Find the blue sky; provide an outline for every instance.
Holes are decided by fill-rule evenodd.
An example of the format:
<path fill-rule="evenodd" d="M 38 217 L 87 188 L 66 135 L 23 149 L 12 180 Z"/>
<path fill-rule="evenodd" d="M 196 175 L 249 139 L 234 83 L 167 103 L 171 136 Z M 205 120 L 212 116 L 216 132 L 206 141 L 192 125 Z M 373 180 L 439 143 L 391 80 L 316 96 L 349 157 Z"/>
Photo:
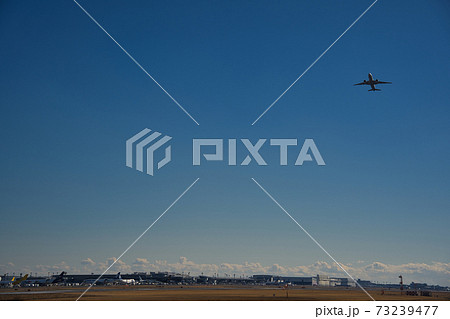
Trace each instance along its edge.
<path fill-rule="evenodd" d="M 253 176 L 342 263 L 379 262 L 391 265 L 445 263 L 450 272 L 449 207 L 450 180 L 448 143 L 450 135 L 449 88 L 450 6 L 444 1 L 379 2 L 254 126 L 250 124 L 372 3 L 368 1 L 204 1 L 196 2 L 174 1 L 79 1 L 201 124 L 197 126 L 71 1 L 26 2 L 4 1 L 0 4 L 1 111 L 0 124 L 0 210 L 2 221 L 0 258 L 3 271 L 30 269 L 36 271 L 36 265 L 54 265 L 63 261 L 76 268 L 87 257 L 99 263 L 119 254 L 198 176 L 200 181 L 122 260 L 129 263 L 139 258 L 176 262 L 181 255 L 200 263 L 255 263 L 294 266 L 329 260 L 251 180 Z M 267 145 L 261 151 L 269 166 L 228 167 L 225 163 L 206 163 L 199 167 L 192 167 L 192 138 L 283 138 L 314 139 L 327 165 L 323 168 L 311 163 L 298 167 L 293 166 L 299 147 L 289 153 L 290 166 L 277 166 L 278 152 Z M 124 141 L 146 127 L 172 136 L 173 161 L 152 177 L 125 167 Z M 394 82 L 379 92 L 367 92 L 367 88 L 351 86 L 365 79 L 369 71 L 381 80 Z"/>

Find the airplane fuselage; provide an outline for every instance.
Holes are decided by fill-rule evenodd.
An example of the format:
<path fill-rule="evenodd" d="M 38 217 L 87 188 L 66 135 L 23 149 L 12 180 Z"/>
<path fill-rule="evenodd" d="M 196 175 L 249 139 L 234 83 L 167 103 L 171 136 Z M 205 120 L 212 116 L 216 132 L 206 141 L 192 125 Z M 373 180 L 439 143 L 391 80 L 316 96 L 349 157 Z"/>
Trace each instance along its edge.
<path fill-rule="evenodd" d="M 370 72 L 368 75 L 369 80 L 368 83 L 371 87 L 374 91 L 375 89 L 375 87 L 372 74 Z"/>

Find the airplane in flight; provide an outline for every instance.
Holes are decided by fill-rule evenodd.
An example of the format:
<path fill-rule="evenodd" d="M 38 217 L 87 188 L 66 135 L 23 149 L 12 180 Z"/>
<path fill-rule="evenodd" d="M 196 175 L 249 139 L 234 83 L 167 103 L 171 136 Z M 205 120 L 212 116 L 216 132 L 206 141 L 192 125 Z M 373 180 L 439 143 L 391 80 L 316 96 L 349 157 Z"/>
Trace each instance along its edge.
<path fill-rule="evenodd" d="M 368 75 L 369 80 L 364 80 L 364 81 L 360 83 L 354 84 L 354 86 L 359 85 L 370 85 L 371 87 L 372 88 L 367 91 L 381 91 L 381 89 L 377 89 L 375 86 L 375 85 L 380 84 L 392 84 L 392 82 L 386 82 L 380 81 L 377 79 L 374 80 L 372 75 L 370 72 Z"/>

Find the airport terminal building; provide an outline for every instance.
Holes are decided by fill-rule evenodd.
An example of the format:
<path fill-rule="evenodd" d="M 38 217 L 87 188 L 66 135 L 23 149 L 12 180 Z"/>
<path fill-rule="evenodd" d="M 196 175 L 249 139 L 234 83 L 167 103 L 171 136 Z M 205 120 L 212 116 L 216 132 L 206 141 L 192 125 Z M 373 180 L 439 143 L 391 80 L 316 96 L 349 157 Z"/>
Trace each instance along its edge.
<path fill-rule="evenodd" d="M 356 285 L 351 279 L 347 278 L 339 278 L 331 277 L 324 275 L 311 276 L 307 277 L 285 276 L 261 275 L 252 276 L 256 283 L 263 284 L 287 284 L 307 286 L 313 286 L 336 287 L 355 287 Z"/>

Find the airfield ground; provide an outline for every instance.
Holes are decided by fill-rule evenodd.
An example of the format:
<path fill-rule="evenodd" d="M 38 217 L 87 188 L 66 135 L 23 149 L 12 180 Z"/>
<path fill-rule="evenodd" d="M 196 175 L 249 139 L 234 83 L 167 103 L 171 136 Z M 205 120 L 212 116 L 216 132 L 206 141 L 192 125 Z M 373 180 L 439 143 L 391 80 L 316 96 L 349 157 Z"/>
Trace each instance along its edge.
<path fill-rule="evenodd" d="M 282 287 L 254 286 L 247 287 L 242 286 L 145 286 L 124 286 L 94 287 L 87 292 L 81 300 L 110 301 L 226 301 L 284 301 L 288 300 L 305 301 L 364 301 L 369 299 L 362 290 L 354 288 L 350 289 L 336 288 L 314 288 L 290 287 L 287 292 Z M 14 289 L 0 289 L 0 301 L 13 300 L 44 300 L 65 301 L 76 300 L 87 287 L 51 287 L 23 288 L 19 287 Z M 408 296 L 398 290 L 369 290 L 370 294 L 377 300 L 392 301 L 397 300 L 402 301 L 425 301 L 450 300 L 450 292 L 432 292 L 431 297 L 419 296 Z"/>

